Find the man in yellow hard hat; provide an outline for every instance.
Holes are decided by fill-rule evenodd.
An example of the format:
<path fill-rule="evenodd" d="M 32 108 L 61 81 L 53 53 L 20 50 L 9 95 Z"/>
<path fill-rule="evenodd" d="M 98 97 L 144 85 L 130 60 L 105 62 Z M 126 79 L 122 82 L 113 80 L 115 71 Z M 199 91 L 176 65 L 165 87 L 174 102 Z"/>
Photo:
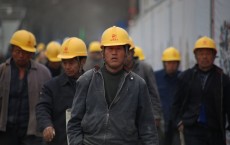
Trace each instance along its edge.
<path fill-rule="evenodd" d="M 36 40 L 34 36 L 31 32 L 24 30 L 17 30 L 13 35 L 10 40 L 11 48 L 11 57 L 5 62 L 0 65 L 0 102 L 0 143 L 3 145 L 24 145 L 28 144 L 33 145 L 41 145 L 43 141 L 41 137 L 38 137 L 39 133 L 37 131 L 37 125 L 35 113 L 35 107 L 38 101 L 40 89 L 41 89 L 43 84 L 51 78 L 49 70 L 44 66 L 36 62 L 31 59 L 36 51 L 35 47 L 36 43 Z"/>
<path fill-rule="evenodd" d="M 168 47 L 170 48 L 165 49 L 162 55 L 163 69 L 160 70 L 155 72 L 155 75 L 161 102 L 162 106 L 164 121 L 164 135 L 163 139 L 164 141 L 164 145 L 169 145 L 176 144 L 172 141 L 176 142 L 177 140 L 175 132 L 172 127 L 171 110 L 172 105 L 173 101 L 173 95 L 176 88 L 176 85 L 178 80 L 177 78 L 180 72 L 178 70 L 181 59 L 180 53 L 177 49 L 173 47 Z"/>
<path fill-rule="evenodd" d="M 140 61 L 137 56 L 136 58 L 134 55 L 135 52 L 134 52 L 136 48 L 131 38 L 130 37 L 131 46 L 125 63 L 128 70 L 132 71 L 137 74 L 145 80 L 147 85 L 152 103 L 153 111 L 155 119 L 156 126 L 159 127 L 160 127 L 161 114 L 161 105 L 159 95 L 157 88 L 155 76 L 153 70 L 153 68 L 147 63 L 143 61 Z"/>
<path fill-rule="evenodd" d="M 135 46 L 134 53 L 134 57 L 137 57 L 140 61 L 144 61 L 145 59 L 144 53 L 142 49 L 143 48 L 141 48 L 137 46 Z"/>
<path fill-rule="evenodd" d="M 86 71 L 95 67 L 95 66 L 98 67 L 102 67 L 104 63 L 102 55 L 102 50 L 100 44 L 100 42 L 96 41 L 94 41 L 90 43 L 89 46 L 88 53 L 89 55 L 86 62 L 85 67 L 84 65 L 84 70 Z"/>
<path fill-rule="evenodd" d="M 230 109 L 230 81 L 228 76 L 224 74 L 222 70 L 214 64 L 214 62 L 217 52 L 215 41 L 210 38 L 206 36 L 199 38 L 196 42 L 193 50 L 197 63 L 194 67 L 189 69 L 185 71 L 179 76 L 178 85 L 175 95 L 175 99 L 173 105 L 173 119 L 178 130 L 184 133 L 185 145 L 226 145 L 225 134 L 225 128 L 226 116 L 228 116 L 227 120 L 229 123 Z"/>
<path fill-rule="evenodd" d="M 130 47 L 130 43 L 128 34 L 124 29 L 114 26 L 105 30 L 101 39 L 101 46 L 103 53 L 105 64 L 102 68 L 88 71 L 79 78 L 77 82 L 77 88 L 72 108 L 71 118 L 68 124 L 68 137 L 71 145 L 82 144 L 98 144 L 129 145 L 137 145 L 139 139 L 142 144 L 151 145 L 157 145 L 158 141 L 157 134 L 154 122 L 154 118 L 152 110 L 151 103 L 147 87 L 143 79 L 134 73 L 124 69 L 124 65 L 127 53 Z"/>
<path fill-rule="evenodd" d="M 64 71 L 64 73 L 54 78 L 49 81 L 44 85 L 40 94 L 40 100 L 36 108 L 37 117 L 39 129 L 43 133 L 43 137 L 47 144 L 52 145 L 67 145 L 66 128 L 66 120 L 65 113 L 67 109 L 71 108 L 76 88 L 76 81 L 84 72 L 83 67 L 85 63 L 87 55 L 87 51 L 85 43 L 81 39 L 74 37 L 72 37 L 65 40 L 61 47 L 61 50 L 58 56 L 61 59 Z"/>
<path fill-rule="evenodd" d="M 45 54 L 48 60 L 46 64 L 45 64 L 48 69 L 50 70 L 52 77 L 54 77 L 60 75 L 62 70 L 61 65 L 61 58 L 58 58 L 58 56 L 60 52 L 61 46 L 58 42 L 52 41 L 50 43 L 49 42 L 45 51 Z"/>

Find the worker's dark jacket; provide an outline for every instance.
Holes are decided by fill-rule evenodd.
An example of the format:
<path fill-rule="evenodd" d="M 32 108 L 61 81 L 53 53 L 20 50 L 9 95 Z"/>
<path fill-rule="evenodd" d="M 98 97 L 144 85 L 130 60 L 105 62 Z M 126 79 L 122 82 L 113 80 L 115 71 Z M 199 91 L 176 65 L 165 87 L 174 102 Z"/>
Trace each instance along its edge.
<path fill-rule="evenodd" d="M 137 145 L 139 138 L 144 145 L 157 145 L 158 143 L 156 128 L 154 124 L 154 117 L 152 111 L 151 103 L 147 87 L 144 80 L 139 77 L 139 76 L 132 72 L 126 72 L 121 80 L 117 94 L 114 99 L 110 106 L 108 106 L 105 97 L 105 90 L 103 78 L 102 74 L 100 70 L 93 69 L 88 71 L 79 78 L 77 82 L 77 88 L 72 108 L 71 118 L 68 124 L 68 129 L 67 133 L 70 141 L 70 145 Z"/>
<path fill-rule="evenodd" d="M 193 125 L 198 123 L 198 118 L 201 113 L 201 106 L 204 106 L 205 109 L 206 123 L 201 125 L 203 125 L 212 130 L 223 131 L 225 126 L 224 121 L 225 123 L 225 114 L 230 115 L 230 104 L 229 106 L 230 98 L 230 82 L 229 77 L 223 74 L 221 69 L 214 65 L 212 69 L 209 72 L 204 89 L 202 90 L 201 80 L 199 75 L 200 71 L 197 65 L 192 68 L 185 71 L 179 77 L 179 81 L 177 90 L 175 95 L 175 99 L 173 105 L 173 116 L 176 127 L 181 120 L 186 128 Z"/>
<path fill-rule="evenodd" d="M 161 118 L 161 116 L 162 112 L 160 99 L 158 90 L 154 73 L 153 68 L 147 63 L 143 61 L 135 60 L 134 61 L 134 65 L 132 71 L 137 74 L 145 80 L 149 91 L 150 97 L 152 101 L 153 111 L 155 119 L 157 119 Z"/>
<path fill-rule="evenodd" d="M 66 126 L 66 120 L 65 113 L 66 109 L 71 108 L 74 95 L 75 91 L 75 84 L 74 86 L 75 81 L 71 81 L 67 76 L 66 74 L 62 74 L 52 79 L 43 86 L 42 91 L 40 94 L 40 100 L 36 107 L 36 112 L 39 130 L 42 132 L 45 128 L 49 126 L 53 126 L 55 130 L 55 136 L 51 143 L 49 144 L 56 145 L 67 145 Z"/>

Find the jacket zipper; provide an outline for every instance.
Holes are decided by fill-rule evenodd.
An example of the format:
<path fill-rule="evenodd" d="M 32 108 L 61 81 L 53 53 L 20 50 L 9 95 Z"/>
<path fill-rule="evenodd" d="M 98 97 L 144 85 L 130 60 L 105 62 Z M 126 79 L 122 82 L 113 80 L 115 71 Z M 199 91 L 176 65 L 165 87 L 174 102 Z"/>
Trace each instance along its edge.
<path fill-rule="evenodd" d="M 110 112 L 111 106 L 112 106 L 114 101 L 117 97 L 121 90 L 123 86 L 127 76 L 128 76 L 130 72 L 126 75 L 125 76 L 122 82 L 121 86 L 117 92 L 115 97 L 111 103 L 109 107 L 108 106 L 107 102 L 106 102 L 107 106 L 106 108 L 107 108 L 106 120 L 105 125 L 106 130 L 104 136 L 104 142 L 106 142 L 107 131 L 108 123 L 110 115 L 109 110 Z M 104 79 L 101 73 L 98 73 L 101 75 L 103 82 L 102 80 L 103 84 L 103 88 L 105 88 L 104 82 Z M 105 93 L 105 89 L 104 90 L 104 96 L 105 100 L 106 100 Z"/>

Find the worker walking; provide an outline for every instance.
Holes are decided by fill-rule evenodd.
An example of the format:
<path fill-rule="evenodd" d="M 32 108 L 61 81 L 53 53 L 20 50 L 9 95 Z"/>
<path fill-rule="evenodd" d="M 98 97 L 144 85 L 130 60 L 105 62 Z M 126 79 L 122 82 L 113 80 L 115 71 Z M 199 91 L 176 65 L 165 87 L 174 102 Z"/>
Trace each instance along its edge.
<path fill-rule="evenodd" d="M 101 38 L 101 46 L 103 53 L 105 64 L 102 68 L 98 68 L 92 69 L 83 74 L 77 81 L 77 88 L 72 108 L 71 120 L 68 123 L 68 136 L 70 141 L 70 145 L 84 144 L 91 145 L 100 145 L 104 144 L 117 145 L 137 145 L 139 138 L 143 145 L 157 145 L 158 143 L 157 132 L 155 127 L 152 107 L 147 87 L 144 80 L 134 73 L 124 69 L 124 65 L 127 53 L 129 53 L 130 43 L 128 34 L 124 29 L 114 26 L 105 30 Z"/>
<path fill-rule="evenodd" d="M 178 141 L 176 137 L 176 133 L 173 129 L 172 124 L 171 112 L 172 113 L 171 109 L 173 101 L 173 95 L 175 91 L 178 79 L 177 79 L 180 72 L 178 69 L 180 64 L 181 58 L 179 51 L 175 48 L 174 47 L 170 47 L 166 49 L 165 49 L 162 55 L 162 57 L 163 69 L 160 70 L 155 72 L 155 75 L 161 102 L 162 106 L 163 115 L 164 121 L 163 120 L 164 128 L 164 145 L 172 145 L 176 143 L 172 143 Z"/>
<path fill-rule="evenodd" d="M 61 59 L 64 71 L 64 73 L 52 79 L 43 86 L 40 97 L 40 100 L 36 108 L 37 118 L 39 129 L 43 133 L 43 137 L 47 144 L 52 145 L 67 145 L 66 126 L 66 120 L 65 113 L 68 108 L 71 108 L 76 88 L 76 81 L 79 77 L 79 76 L 83 74 L 84 70 L 82 69 L 85 63 L 87 55 L 86 45 L 81 39 L 74 37 L 68 39 L 62 44 L 60 53 L 57 57 Z"/>
<path fill-rule="evenodd" d="M 145 56 L 143 51 L 142 48 L 141 48 L 137 46 L 135 46 L 134 53 L 134 57 L 137 57 L 140 61 L 144 61 L 145 60 Z"/>
<path fill-rule="evenodd" d="M 60 52 L 61 46 L 58 42 L 52 41 L 50 43 L 49 42 L 45 51 L 45 54 L 48 60 L 45 65 L 46 65 L 46 67 L 50 70 L 52 77 L 54 77 L 60 75 L 62 71 L 61 63 L 61 59 L 56 56 L 58 56 Z"/>
<path fill-rule="evenodd" d="M 35 47 L 36 43 L 36 40 L 34 36 L 31 32 L 24 30 L 17 30 L 13 35 L 10 41 L 11 47 L 11 57 L 5 62 L 0 65 L 0 94 L 0 111 L 1 109 L 0 118 L 0 143 L 3 145 L 42 145 L 42 139 L 37 131 L 37 125 L 35 113 L 35 107 L 38 101 L 39 97 L 39 93 L 41 88 L 43 84 L 51 78 L 50 72 L 45 66 L 40 64 L 36 62 L 31 59 L 36 51 Z"/>
<path fill-rule="evenodd" d="M 161 114 L 162 114 L 161 105 L 158 91 L 156 83 L 156 81 L 153 69 L 150 65 L 143 61 L 140 61 L 137 56 L 138 55 L 134 56 L 134 54 L 138 54 L 135 52 L 136 48 L 131 38 L 130 37 L 131 47 L 127 56 L 127 58 L 125 64 L 126 69 L 132 71 L 137 74 L 145 80 L 148 88 L 150 97 L 152 102 L 153 111 L 155 119 L 156 126 L 159 127 L 160 127 Z"/>
<path fill-rule="evenodd" d="M 230 116 L 230 108 L 229 104 L 230 100 L 230 82 L 229 77 L 227 77 L 220 68 L 213 64 L 216 56 L 217 51 L 215 43 L 211 38 L 204 36 L 197 40 L 193 51 L 196 59 L 197 63 L 194 67 L 187 70 L 182 73 L 179 77 L 178 84 L 178 88 L 176 89 L 175 98 L 173 105 L 173 118 L 178 129 L 180 131 L 184 134 L 185 144 L 188 145 L 226 145 L 225 134 L 225 115 Z M 229 116 L 227 120 L 229 123 Z"/>
<path fill-rule="evenodd" d="M 102 55 L 102 50 L 100 44 L 100 42 L 96 41 L 94 41 L 90 43 L 89 46 L 88 53 L 88 57 L 86 61 L 86 63 L 84 67 L 85 72 L 86 71 L 91 69 L 95 67 L 96 66 L 101 67 L 105 64 L 104 63 Z"/>

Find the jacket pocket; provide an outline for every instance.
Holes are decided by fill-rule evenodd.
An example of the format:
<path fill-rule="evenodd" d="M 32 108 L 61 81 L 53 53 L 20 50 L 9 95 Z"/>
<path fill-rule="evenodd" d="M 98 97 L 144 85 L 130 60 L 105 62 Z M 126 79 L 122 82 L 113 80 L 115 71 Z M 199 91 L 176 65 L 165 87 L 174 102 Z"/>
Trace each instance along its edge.
<path fill-rule="evenodd" d="M 87 116 L 89 115 L 85 115 L 83 118 L 82 123 L 81 121 L 81 126 L 83 130 L 83 132 L 84 132 L 88 134 L 93 134 L 95 131 L 97 127 L 96 124 L 96 120 L 92 117 Z"/>
<path fill-rule="evenodd" d="M 126 122 L 126 124 L 124 128 L 124 132 L 127 134 L 125 135 L 132 136 L 134 135 L 137 134 L 137 126 L 136 128 L 135 124 L 133 120 L 129 120 L 131 121 Z"/>

